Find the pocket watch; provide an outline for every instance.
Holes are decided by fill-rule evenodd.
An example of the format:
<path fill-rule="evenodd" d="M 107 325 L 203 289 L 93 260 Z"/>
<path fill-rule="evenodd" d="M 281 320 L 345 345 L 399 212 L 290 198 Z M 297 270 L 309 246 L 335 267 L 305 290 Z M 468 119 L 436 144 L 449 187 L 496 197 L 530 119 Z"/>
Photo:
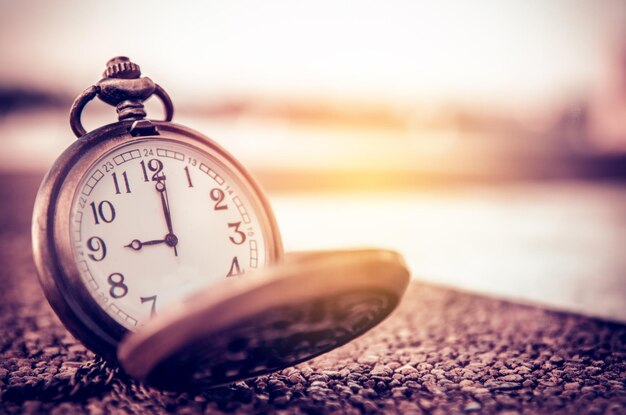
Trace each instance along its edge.
<path fill-rule="evenodd" d="M 130 375 L 162 387 L 212 386 L 283 368 L 337 347 L 373 327 L 394 309 L 407 286 L 408 274 L 401 257 L 392 251 L 370 250 L 293 254 L 284 259 L 280 234 L 270 206 L 262 190 L 247 170 L 227 151 L 211 139 L 187 127 L 172 123 L 173 103 L 163 88 L 147 77 L 142 77 L 139 66 L 123 56 L 108 61 L 102 80 L 84 91 L 75 101 L 70 111 L 70 125 L 78 139 L 59 157 L 44 178 L 36 198 L 32 229 L 34 257 L 41 285 L 53 309 L 70 332 L 94 352 L 120 364 Z M 80 121 L 83 108 L 95 97 L 116 108 L 119 121 L 87 132 Z M 147 120 L 143 102 L 152 96 L 159 98 L 165 109 L 165 121 Z"/>

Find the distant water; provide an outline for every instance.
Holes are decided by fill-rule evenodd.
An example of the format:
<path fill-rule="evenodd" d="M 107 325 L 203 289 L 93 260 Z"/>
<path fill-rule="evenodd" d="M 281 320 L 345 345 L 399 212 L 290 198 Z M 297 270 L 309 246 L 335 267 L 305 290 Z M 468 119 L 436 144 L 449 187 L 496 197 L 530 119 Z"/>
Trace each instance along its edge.
<path fill-rule="evenodd" d="M 414 278 L 487 294 L 541 304 L 626 322 L 626 186 L 572 182 L 523 184 L 494 187 L 475 187 L 431 192 L 328 195 L 297 194 L 275 195 L 271 198 L 287 250 L 297 250 L 361 246 L 379 246 L 398 250 L 405 256 Z"/>
<path fill-rule="evenodd" d="M 415 278 L 468 290 L 537 303 L 626 322 L 626 186 L 595 182 L 534 182 L 525 184 L 478 186 L 439 186 L 438 190 L 417 190 L 409 188 L 403 193 L 278 193 L 270 194 L 287 250 L 295 250 L 361 246 L 379 246 L 395 249 L 404 254 Z M 355 166 L 369 164 L 372 157 L 391 165 L 396 162 L 396 155 L 403 153 L 403 163 L 417 164 L 415 147 L 404 151 L 406 143 L 395 141 L 394 148 L 385 137 L 329 136 L 319 131 L 303 132 L 294 128 L 261 125 L 243 121 L 222 124 L 204 119 L 190 119 L 183 122 L 217 139 L 251 169 L 270 171 L 277 166 L 312 170 L 352 162 Z M 44 172 L 58 155 L 76 138 L 70 133 L 66 112 L 17 113 L 0 120 L 0 172 Z M 89 129 L 115 120 L 111 111 L 86 112 L 85 125 Z M 449 160 L 442 168 L 448 168 L 453 162 Z M 358 164 L 353 159 L 358 148 Z"/>

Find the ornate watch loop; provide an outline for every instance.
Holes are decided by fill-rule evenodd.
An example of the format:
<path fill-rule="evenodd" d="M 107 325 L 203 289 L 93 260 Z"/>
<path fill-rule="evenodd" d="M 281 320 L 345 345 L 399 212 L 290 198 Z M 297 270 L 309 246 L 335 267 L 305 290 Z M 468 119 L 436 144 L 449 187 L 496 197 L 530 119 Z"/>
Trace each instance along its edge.
<path fill-rule="evenodd" d="M 140 120 L 145 118 L 146 114 L 143 102 L 155 94 L 162 102 L 165 109 L 165 121 L 172 121 L 174 109 L 171 99 L 164 89 L 147 77 L 141 77 L 140 67 L 125 57 L 116 57 L 109 61 L 101 79 L 97 84 L 86 89 L 74 102 L 70 111 L 70 124 L 73 132 L 79 138 L 87 133 L 82 124 L 81 119 L 82 110 L 91 100 L 97 96 L 106 103 L 116 107 L 119 121 L 130 120 Z"/>
<path fill-rule="evenodd" d="M 92 100 L 97 95 L 98 89 L 96 86 L 92 85 L 84 91 L 76 98 L 71 107 L 70 112 L 70 125 L 72 130 L 77 137 L 81 137 L 87 133 L 82 125 L 81 118 L 82 111 L 86 104 Z"/>
<path fill-rule="evenodd" d="M 174 109 L 173 104 L 169 95 L 160 85 L 155 83 L 155 90 L 154 94 L 160 99 L 163 104 L 165 111 L 165 121 L 171 121 L 173 117 Z"/>

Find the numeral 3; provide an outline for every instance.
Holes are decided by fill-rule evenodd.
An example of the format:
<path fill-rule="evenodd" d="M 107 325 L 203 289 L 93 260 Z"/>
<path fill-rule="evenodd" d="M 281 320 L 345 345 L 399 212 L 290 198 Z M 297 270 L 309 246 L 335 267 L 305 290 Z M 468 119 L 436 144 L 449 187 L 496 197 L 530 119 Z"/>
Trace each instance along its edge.
<path fill-rule="evenodd" d="M 240 245 L 244 243 L 246 239 L 246 235 L 243 231 L 239 230 L 239 228 L 241 224 L 241 222 L 236 222 L 234 223 L 228 223 L 228 227 L 230 228 L 234 228 L 234 232 L 237 234 L 234 237 L 232 236 L 229 237 L 230 241 L 237 245 Z"/>

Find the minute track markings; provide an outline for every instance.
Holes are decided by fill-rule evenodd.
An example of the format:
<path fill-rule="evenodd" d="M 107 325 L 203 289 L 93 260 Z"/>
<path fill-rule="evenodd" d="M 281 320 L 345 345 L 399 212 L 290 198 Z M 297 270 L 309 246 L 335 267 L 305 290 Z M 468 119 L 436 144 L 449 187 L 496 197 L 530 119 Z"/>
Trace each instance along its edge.
<path fill-rule="evenodd" d="M 237 176 L 223 175 L 223 169 L 229 170 L 220 160 L 207 162 L 204 155 L 193 152 L 179 152 L 180 157 L 170 157 L 175 153 L 157 154 L 157 147 L 142 147 L 134 151 L 142 156 L 119 163 L 114 162 L 117 152 L 95 163 L 99 166 L 110 161 L 116 167 L 103 176 L 111 176 L 84 190 L 91 195 L 81 205 L 78 195 L 74 202 L 79 214 L 74 216 L 79 229 L 87 232 L 81 245 L 75 247 L 76 257 L 86 259 L 85 270 L 81 271 L 89 290 L 103 307 L 114 305 L 108 311 L 127 328 L 139 327 L 152 314 L 153 302 L 168 304 L 171 294 L 165 295 L 160 283 L 147 291 L 142 280 L 144 271 L 133 268 L 115 269 L 115 263 L 120 264 L 120 252 L 136 253 L 138 260 L 143 257 L 159 261 L 161 247 L 170 248 L 174 243 L 167 239 L 169 228 L 163 229 L 167 234 L 160 233 L 164 214 L 159 214 L 161 223 L 156 222 L 157 233 L 150 232 L 152 225 L 148 222 L 137 230 L 145 229 L 149 232 L 140 232 L 125 239 L 120 231 L 134 228 L 135 219 L 128 219 L 134 215 L 148 214 L 149 210 L 134 208 L 149 202 L 148 195 L 163 191 L 166 206 L 170 213 L 175 232 L 197 234 L 193 226 L 189 228 L 190 222 L 181 219 L 179 207 L 188 204 L 183 214 L 201 215 L 213 212 L 216 202 L 210 195 L 217 196 L 220 191 L 224 196 L 218 207 L 224 206 L 228 209 L 218 209 L 217 216 L 207 222 L 202 218 L 203 227 L 210 223 L 226 228 L 211 238 L 224 256 L 214 264 L 224 270 L 211 277 L 217 280 L 245 276 L 248 271 L 258 268 L 265 263 L 264 240 L 255 252 L 251 238 L 260 231 L 254 204 L 245 186 L 242 188 Z M 203 199 L 211 203 L 203 213 L 195 208 Z M 87 239 L 97 235 L 103 242 L 94 238 L 91 242 L 91 249 L 85 246 Z M 119 283 L 128 284 L 128 293 L 122 288 L 112 287 Z M 225 247 L 218 235 L 223 235 L 230 248 Z M 116 298 L 110 296 L 110 288 L 114 288 Z M 150 275 L 159 275 L 160 271 L 152 270 Z M 73 232 L 73 236 L 78 240 L 78 232 Z M 100 223 L 94 228 L 96 217 Z M 160 212 L 163 208 L 163 199 L 160 208 L 156 207 Z M 106 279 L 114 274 L 112 282 Z M 101 202 L 104 215 L 99 211 Z M 124 275 L 124 282 L 117 273 Z M 106 254 L 101 246 L 106 246 Z M 151 297 L 159 298 L 154 302 Z M 115 210 L 115 219 L 111 207 Z"/>

